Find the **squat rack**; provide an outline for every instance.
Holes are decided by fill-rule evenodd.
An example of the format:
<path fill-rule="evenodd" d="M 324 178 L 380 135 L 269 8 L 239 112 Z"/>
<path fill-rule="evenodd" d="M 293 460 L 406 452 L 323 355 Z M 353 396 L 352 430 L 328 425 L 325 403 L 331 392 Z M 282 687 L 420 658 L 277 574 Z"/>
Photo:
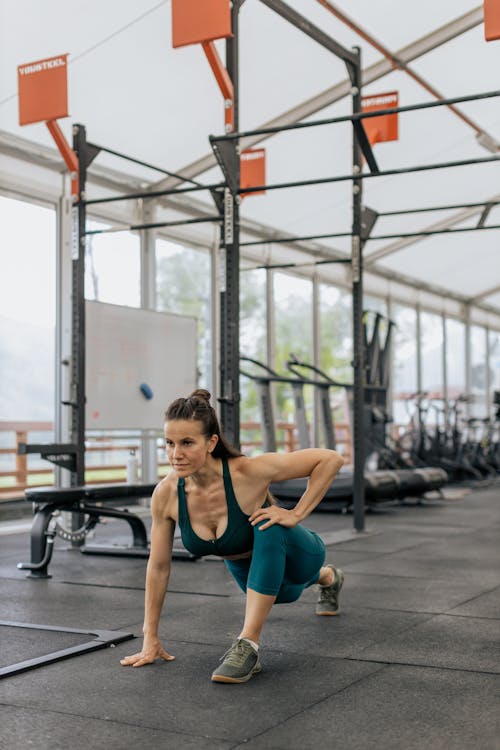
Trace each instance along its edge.
<path fill-rule="evenodd" d="M 233 0 L 231 11 L 233 37 L 226 42 L 228 72 L 233 83 L 235 116 L 233 132 L 225 136 L 211 136 L 210 141 L 216 158 L 223 172 L 226 182 L 224 190 L 224 220 L 221 244 L 226 257 L 226 285 L 221 297 L 221 417 L 223 429 L 234 442 L 239 443 L 239 263 L 240 259 L 239 216 L 240 192 L 256 192 L 256 188 L 240 191 L 240 159 L 238 107 L 239 95 L 238 66 L 238 53 L 239 11 L 245 0 Z M 353 503 L 355 528 L 360 531 L 364 529 L 363 414 L 364 389 L 363 384 L 364 364 L 362 314 L 362 247 L 366 238 L 362 230 L 362 185 L 361 176 L 363 155 L 372 172 L 378 169 L 361 117 L 355 115 L 361 111 L 361 52 L 359 48 L 346 49 L 281 0 L 260 0 L 268 7 L 339 58 L 345 63 L 351 84 L 352 110 L 354 117 L 350 118 L 354 131 L 352 150 L 353 175 L 348 178 L 353 180 L 352 229 L 352 254 L 351 258 L 353 305 L 354 381 L 353 385 L 354 405 L 354 466 Z M 298 129 L 306 124 L 296 125 L 273 129 L 275 133 L 285 129 Z M 261 189 L 273 189 L 273 186 L 261 186 Z M 320 179 L 308 184 L 319 184 Z"/>
<path fill-rule="evenodd" d="M 238 209 L 241 192 L 248 193 L 346 181 L 352 181 L 352 231 L 325 235 L 310 235 L 306 237 L 272 238 L 269 242 L 286 242 L 344 236 L 351 236 L 351 258 L 320 261 L 312 264 L 350 262 L 352 274 L 353 326 L 353 435 L 354 469 L 353 494 L 354 526 L 357 531 L 364 530 L 364 380 L 365 372 L 362 319 L 363 309 L 363 247 L 368 240 L 423 236 L 471 230 L 464 229 L 425 231 L 403 234 L 370 236 L 379 214 L 361 204 L 363 179 L 379 176 L 395 175 L 498 161 L 499 156 L 494 156 L 406 167 L 381 171 L 378 167 L 363 126 L 364 118 L 443 106 L 448 106 L 461 102 L 500 96 L 500 91 L 496 91 L 362 113 L 361 108 L 361 51 L 357 47 L 347 50 L 281 0 L 260 0 L 267 6 L 345 62 L 351 84 L 352 114 L 346 116 L 239 132 L 237 114 L 235 118 L 234 132 L 220 136 L 209 136 L 213 151 L 225 177 L 222 243 L 226 256 L 226 267 L 231 264 L 233 284 L 229 285 L 225 320 L 231 320 L 231 330 L 222 327 L 221 373 L 225 375 L 221 380 L 223 410 L 222 423 L 226 432 L 234 438 L 239 436 L 239 389 L 238 385 L 239 353 L 238 329 L 239 325 L 239 285 L 238 272 L 240 246 L 262 244 L 262 241 L 239 243 Z M 353 128 L 352 161 L 352 174 L 326 178 L 240 188 L 240 139 L 248 136 L 263 135 L 338 123 L 351 121 Z M 237 59 L 238 31 L 238 13 L 245 0 L 234 0 L 232 4 L 232 39 L 227 44 L 228 59 L 230 63 L 236 113 L 239 93 Z M 488 201 L 476 205 L 484 208 L 475 230 L 483 230 L 497 227 L 485 226 L 486 218 L 494 203 Z M 371 171 L 363 173 L 362 155 Z M 427 209 L 411 209 L 402 213 L 420 212 Z M 275 267 L 290 267 L 297 264 L 281 264 Z"/>

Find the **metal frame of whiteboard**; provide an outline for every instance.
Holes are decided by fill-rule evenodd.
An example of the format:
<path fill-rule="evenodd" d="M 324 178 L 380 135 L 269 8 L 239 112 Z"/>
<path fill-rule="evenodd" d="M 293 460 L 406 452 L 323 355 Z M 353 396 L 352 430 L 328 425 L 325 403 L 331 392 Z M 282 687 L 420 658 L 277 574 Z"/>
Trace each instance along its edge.
<path fill-rule="evenodd" d="M 117 429 L 147 430 L 161 429 L 164 410 L 173 399 L 187 394 L 196 388 L 197 376 L 197 318 L 86 300 L 86 430 Z M 152 399 L 146 399 L 139 388 L 144 382 L 152 389 Z"/>

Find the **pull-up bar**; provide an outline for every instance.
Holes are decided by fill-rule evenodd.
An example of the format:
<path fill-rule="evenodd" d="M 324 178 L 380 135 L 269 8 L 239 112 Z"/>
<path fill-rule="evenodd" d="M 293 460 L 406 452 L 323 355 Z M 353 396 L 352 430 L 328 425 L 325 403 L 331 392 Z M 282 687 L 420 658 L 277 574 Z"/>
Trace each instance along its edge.
<path fill-rule="evenodd" d="M 407 105 L 367 112 L 357 112 L 352 114 L 307 122 L 302 122 L 279 126 L 270 127 L 244 131 L 217 136 L 210 136 L 210 141 L 228 141 L 250 136 L 272 134 L 287 131 L 328 125 L 346 122 L 352 122 L 374 117 L 446 106 L 457 103 L 487 99 L 500 96 L 500 89 L 478 94 L 456 97 L 430 102 L 423 102 L 412 105 Z"/>
<path fill-rule="evenodd" d="M 157 191 L 132 193 L 104 198 L 82 201 L 87 205 L 92 205 L 115 202 L 126 200 L 139 199 L 150 199 L 163 196 L 188 193 L 192 192 L 221 190 L 225 185 L 219 183 L 207 185 L 196 185 L 184 188 L 175 188 Z M 247 192 L 251 188 L 246 188 Z"/>
<path fill-rule="evenodd" d="M 430 230 L 422 230 L 413 232 L 375 235 L 364 238 L 367 241 L 395 239 L 400 239 L 414 237 L 420 237 L 436 235 L 500 229 L 500 225 L 477 225 L 472 227 L 449 228 Z M 338 232 L 340 233 L 323 234 L 294 237 L 285 237 L 281 238 L 265 239 L 240 243 L 240 246 L 255 246 L 267 244 L 287 244 L 304 241 L 324 239 L 329 239 L 353 236 L 352 232 Z M 320 261 L 302 264 L 305 265 L 317 265 L 325 263 L 340 262 L 350 262 L 350 259 L 336 259 Z M 278 266 L 257 266 L 261 268 L 293 267 L 297 264 L 281 264 Z"/>
<path fill-rule="evenodd" d="M 485 200 L 487 201 L 457 204 L 453 204 L 430 207 L 422 207 L 410 209 L 405 209 L 381 212 L 377 213 L 379 217 L 388 216 L 404 215 L 409 214 L 458 209 L 471 208 L 493 207 L 500 204 L 500 200 Z"/>
<path fill-rule="evenodd" d="M 209 216 L 184 220 L 179 220 L 164 222 L 147 223 L 134 225 L 122 226 L 115 226 L 104 229 L 88 230 L 82 233 L 87 236 L 122 232 L 125 231 L 133 231 L 159 228 L 166 227 L 182 226 L 192 224 L 196 224 L 216 222 L 222 222 L 222 216 Z"/>
<path fill-rule="evenodd" d="M 258 270 L 263 269 L 268 270 L 294 268 L 306 267 L 330 264 L 351 264 L 351 258 L 337 258 L 333 259 L 327 259 L 302 263 L 293 263 L 271 264 L 260 265 L 241 270 Z"/>
<path fill-rule="evenodd" d="M 266 190 L 265 191 L 332 183 L 345 181 L 367 179 L 367 178 L 406 174 L 410 173 L 457 167 L 499 161 L 500 155 L 495 156 L 485 157 L 424 165 L 420 165 L 396 169 L 385 170 L 373 173 L 371 172 L 337 176 L 317 179 L 267 185 L 244 188 L 247 193 Z"/>

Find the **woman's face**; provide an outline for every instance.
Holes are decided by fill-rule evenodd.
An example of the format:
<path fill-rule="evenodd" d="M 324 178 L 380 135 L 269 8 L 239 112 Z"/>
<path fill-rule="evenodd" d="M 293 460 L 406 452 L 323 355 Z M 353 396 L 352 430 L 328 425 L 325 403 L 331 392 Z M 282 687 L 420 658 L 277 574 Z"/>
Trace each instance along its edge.
<path fill-rule="evenodd" d="M 201 422 L 196 420 L 170 420 L 165 423 L 164 430 L 166 445 L 166 451 L 169 462 L 180 477 L 186 477 L 200 470 L 206 463 L 207 457 L 214 449 L 218 439 L 216 435 L 208 439 L 203 433 L 203 426 Z"/>

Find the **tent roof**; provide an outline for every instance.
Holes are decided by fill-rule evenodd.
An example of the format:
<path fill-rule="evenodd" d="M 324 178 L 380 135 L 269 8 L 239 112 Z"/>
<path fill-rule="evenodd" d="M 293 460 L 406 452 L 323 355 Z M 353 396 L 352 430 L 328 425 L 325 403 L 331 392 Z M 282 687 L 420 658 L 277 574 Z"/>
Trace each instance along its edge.
<path fill-rule="evenodd" d="M 69 140 L 72 122 L 86 125 L 88 140 L 207 183 L 222 180 L 209 146 L 208 135 L 223 132 L 223 100 L 200 46 L 171 49 L 171 3 L 137 0 L 104 3 L 22 0 L 0 0 L 0 151 L 6 157 L 0 175 L 5 190 L 24 174 L 17 160 L 23 151 L 31 161 L 54 148 L 44 124 L 18 126 L 16 65 L 68 52 L 70 117 L 60 123 Z M 481 7 L 473 0 L 422 0 L 414 4 L 397 0 L 288 0 L 287 4 L 348 49 L 357 44 L 362 50 L 365 95 L 398 90 L 400 106 L 436 100 L 408 70 L 447 98 L 474 95 L 498 89 L 500 42 L 485 43 Z M 258 0 L 245 0 L 240 11 L 240 130 L 253 129 L 267 123 L 335 117 L 348 114 L 351 106 L 345 64 Z M 368 288 L 385 294 L 410 281 L 416 299 L 423 300 L 427 288 L 459 304 L 469 300 L 491 312 L 493 325 L 498 328 L 500 317 L 500 264 L 498 260 L 498 229 L 415 238 L 368 241 L 365 248 Z M 245 265 L 308 261 L 350 254 L 350 238 L 331 238 L 285 245 L 272 244 L 271 237 L 349 232 L 351 224 L 351 181 L 270 191 L 265 195 L 244 198 L 242 205 L 242 242 L 262 240 L 261 244 L 242 248 Z M 500 136 L 498 97 L 457 104 L 463 118 L 446 106 L 399 114 L 399 141 L 377 144 L 373 149 L 381 170 L 492 156 Z M 500 200 L 497 163 L 482 163 L 468 166 L 364 179 L 363 203 L 378 212 Z M 316 128 L 282 132 L 260 141 L 267 151 L 267 182 L 271 184 L 351 174 L 352 127 L 348 122 Z M 483 210 L 479 208 L 379 217 L 372 234 L 379 236 L 421 231 L 437 224 L 441 229 L 475 227 Z M 119 185 L 165 184 L 163 175 L 102 154 L 91 169 L 91 195 L 111 194 Z M 389 50 L 408 63 L 407 69 L 395 69 L 376 48 L 327 10 L 327 4 L 348 16 Z M 214 211 L 207 195 L 159 206 L 159 215 L 168 217 Z M 296 271 L 348 284 L 346 267 L 309 265 Z M 211 242 L 214 229 L 202 225 L 185 233 L 186 239 Z M 485 225 L 500 225 L 500 207 L 492 207 Z M 478 141 L 478 136 L 491 145 L 488 151 Z M 223 57 L 224 43 L 216 42 Z"/>

